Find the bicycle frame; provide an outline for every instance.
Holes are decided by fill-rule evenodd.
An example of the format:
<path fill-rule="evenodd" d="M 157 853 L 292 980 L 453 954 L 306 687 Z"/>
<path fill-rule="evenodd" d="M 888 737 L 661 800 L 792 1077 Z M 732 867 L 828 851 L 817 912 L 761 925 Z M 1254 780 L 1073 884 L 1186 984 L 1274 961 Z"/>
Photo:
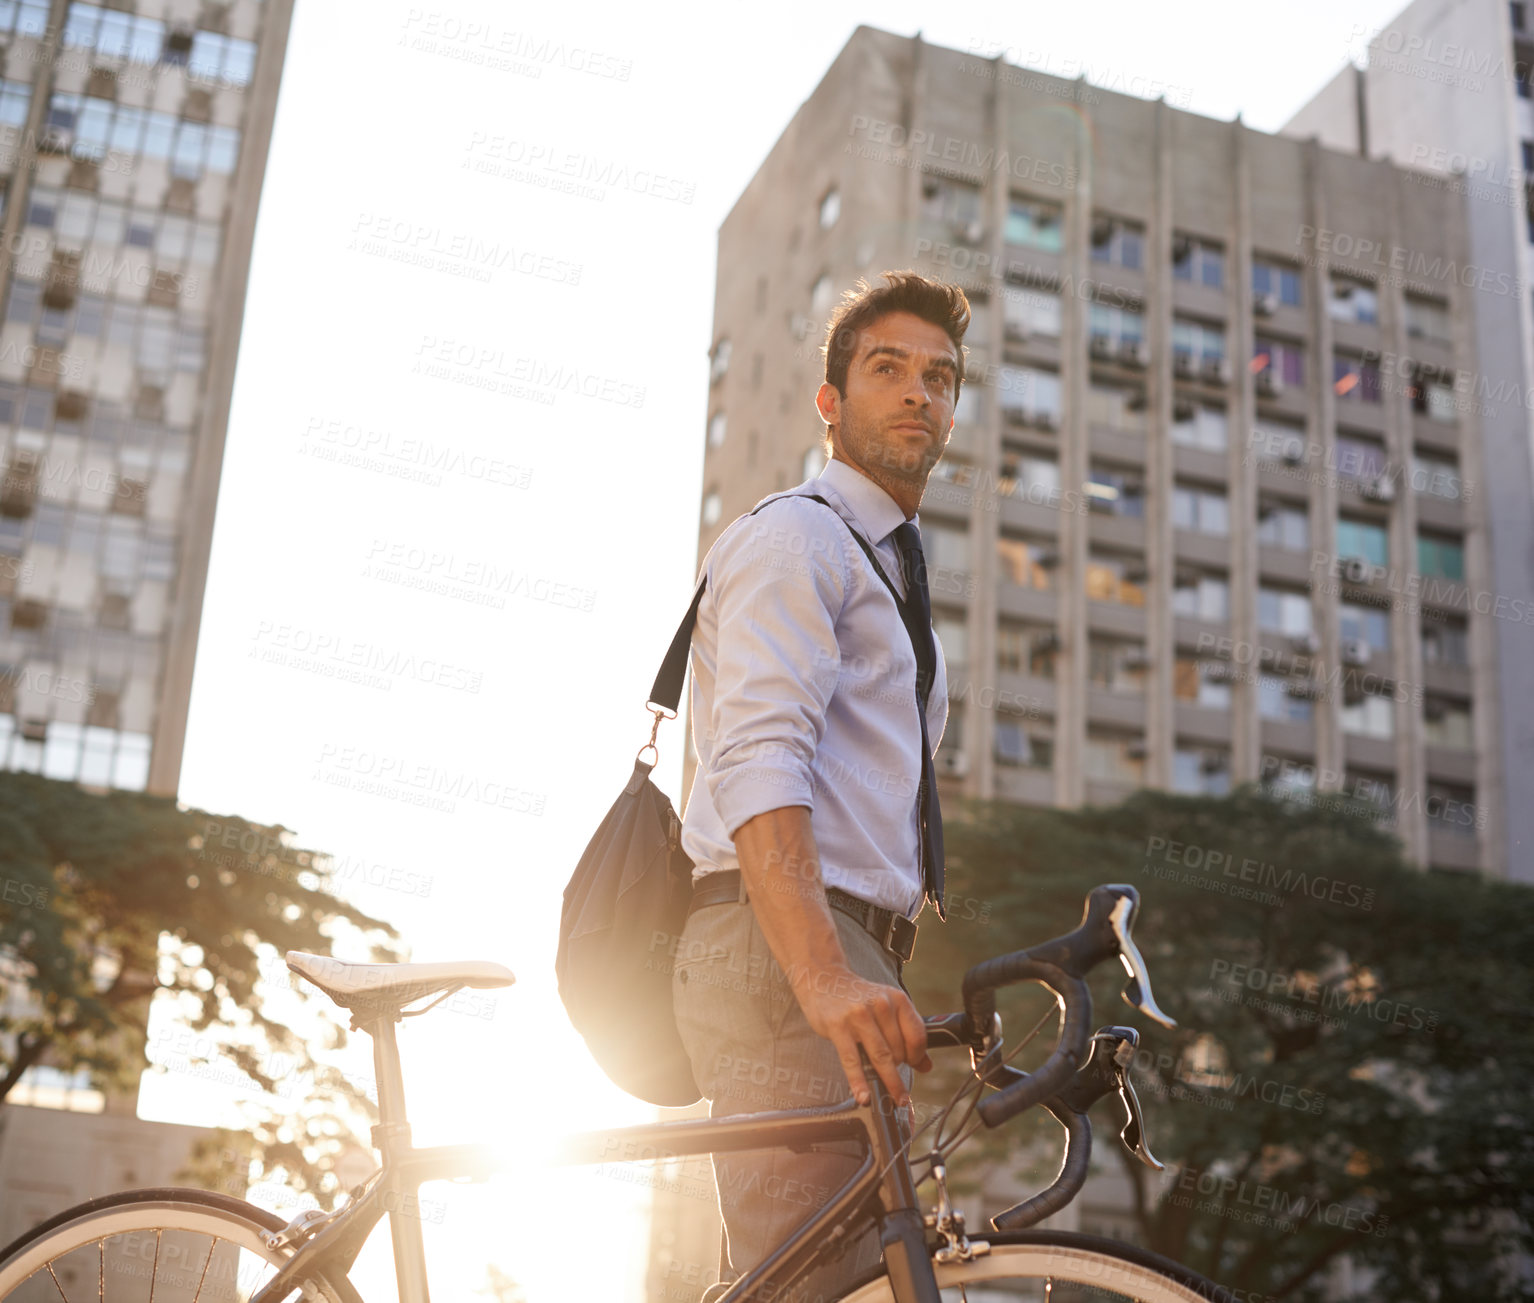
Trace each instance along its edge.
<path fill-rule="evenodd" d="M 865 1060 L 871 1096 L 868 1106 L 852 1100 L 832 1106 L 663 1123 L 577 1134 L 563 1141 L 555 1160 L 567 1165 L 659 1160 L 700 1154 L 808 1146 L 836 1141 L 860 1141 L 865 1151 L 858 1171 L 759 1265 L 736 1282 L 718 1303 L 746 1303 L 774 1296 L 828 1248 L 845 1243 L 871 1225 L 880 1228 L 883 1258 L 897 1303 L 940 1303 L 901 1123 L 895 1104 Z M 484 1179 L 511 1166 L 479 1145 L 414 1148 L 406 1115 L 401 1065 L 392 1017 L 359 1025 L 373 1037 L 380 1120 L 372 1134 L 383 1163 L 353 1202 L 339 1212 L 317 1217 L 296 1234 L 307 1239 L 275 1276 L 253 1296 L 250 1303 L 276 1303 L 314 1274 L 345 1274 L 382 1216 L 389 1215 L 399 1303 L 430 1303 L 421 1219 L 405 1211 L 424 1182 L 447 1179 Z"/>

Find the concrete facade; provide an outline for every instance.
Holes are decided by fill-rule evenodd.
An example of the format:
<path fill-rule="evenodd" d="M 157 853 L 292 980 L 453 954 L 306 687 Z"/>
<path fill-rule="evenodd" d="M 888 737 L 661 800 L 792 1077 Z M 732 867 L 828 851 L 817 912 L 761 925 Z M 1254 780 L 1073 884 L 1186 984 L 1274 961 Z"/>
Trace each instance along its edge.
<path fill-rule="evenodd" d="M 1474 292 L 1458 280 L 1469 240 L 1463 200 L 1419 173 L 863 28 L 858 29 L 721 225 L 699 561 L 725 525 L 761 497 L 817 471 L 822 427 L 811 401 L 824 369 L 818 346 L 834 299 L 858 277 L 909 265 L 965 285 L 975 310 L 958 428 L 922 503 L 936 623 L 949 660 L 952 706 L 939 764 L 948 792 L 1063 806 L 1115 801 L 1137 786 L 1212 791 L 1252 779 L 1376 802 L 1418 864 L 1447 870 L 1534 871 L 1508 855 L 1502 733 L 1525 708 L 1497 693 L 1504 642 L 1529 631 L 1477 597 L 1498 592 L 1485 520 L 1492 476 L 1481 460 L 1482 405 L 1454 391 L 1454 376 L 1478 371 Z M 1378 250 L 1406 249 L 1410 266 L 1375 266 Z"/>
<path fill-rule="evenodd" d="M 1472 286 L 1465 296 L 1477 343 L 1469 386 L 1479 402 L 1488 588 L 1507 608 L 1534 609 L 1534 334 L 1534 231 L 1527 181 L 1534 168 L 1534 28 L 1528 6 L 1493 0 L 1417 0 L 1368 39 L 1366 66 L 1347 69 L 1285 125 L 1283 133 L 1438 174 L 1436 185 L 1460 199 L 1466 210 L 1467 252 L 1461 276 Z M 1510 779 L 1528 773 L 1534 759 L 1534 632 L 1528 624 L 1506 619 L 1491 622 L 1501 734 L 1495 766 Z M 1503 803 L 1508 872 L 1523 880 L 1534 880 L 1534 808 L 1526 786 Z"/>
<path fill-rule="evenodd" d="M 96 6 L 54 0 L 17 6 L 0 74 L 0 174 L 5 189 L 0 234 L 0 467 L 0 766 L 94 785 L 176 793 L 255 220 L 291 17 L 292 0 L 152 0 Z"/>

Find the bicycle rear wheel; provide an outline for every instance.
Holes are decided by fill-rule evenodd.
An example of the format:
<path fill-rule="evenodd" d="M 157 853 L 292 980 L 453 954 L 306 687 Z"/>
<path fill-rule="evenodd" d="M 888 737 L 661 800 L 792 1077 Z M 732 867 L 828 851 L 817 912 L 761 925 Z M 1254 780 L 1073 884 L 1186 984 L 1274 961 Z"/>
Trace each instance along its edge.
<path fill-rule="evenodd" d="M 1236 1303 L 1232 1293 L 1168 1258 L 1108 1239 L 1066 1232 L 1025 1231 L 978 1233 L 971 1240 L 989 1243 L 990 1252 L 965 1263 L 934 1266 L 944 1303 L 1107 1303 Z M 843 1297 L 842 1303 L 891 1303 L 895 1295 L 882 1272 Z"/>
<path fill-rule="evenodd" d="M 262 1235 L 281 1229 L 285 1219 L 228 1196 L 191 1189 L 149 1189 L 107 1196 L 64 1211 L 0 1250 L 0 1301 L 7 1303 L 73 1303 L 77 1300 L 155 1299 L 156 1303 L 246 1303 L 292 1253 L 270 1247 Z M 320 1303 L 362 1303 L 348 1280 L 319 1279 L 300 1297 Z"/>

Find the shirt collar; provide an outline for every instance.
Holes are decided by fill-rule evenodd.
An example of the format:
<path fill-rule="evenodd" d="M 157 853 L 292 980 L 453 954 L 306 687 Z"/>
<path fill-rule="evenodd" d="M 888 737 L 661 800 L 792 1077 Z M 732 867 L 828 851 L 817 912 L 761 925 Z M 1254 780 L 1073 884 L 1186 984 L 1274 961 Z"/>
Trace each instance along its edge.
<path fill-rule="evenodd" d="M 887 491 L 850 464 L 833 458 L 827 463 L 817 480 L 828 484 L 838 493 L 851 509 L 872 543 L 878 545 L 906 520 L 904 512 Z M 919 512 L 911 518 L 911 523 L 919 528 Z"/>

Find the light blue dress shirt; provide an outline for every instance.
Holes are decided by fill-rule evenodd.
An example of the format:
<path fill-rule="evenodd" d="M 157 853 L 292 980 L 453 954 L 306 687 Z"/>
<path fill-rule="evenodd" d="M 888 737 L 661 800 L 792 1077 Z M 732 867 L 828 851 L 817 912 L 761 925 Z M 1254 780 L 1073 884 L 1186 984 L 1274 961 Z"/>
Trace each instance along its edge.
<path fill-rule="evenodd" d="M 708 581 L 692 638 L 690 703 L 697 768 L 683 819 L 682 846 L 696 866 L 693 878 L 740 866 L 731 835 L 755 815 L 787 805 L 809 807 L 823 883 L 913 918 L 923 902 L 917 800 L 922 765 L 915 655 L 892 594 L 832 509 L 872 544 L 896 590 L 905 593 L 893 531 L 906 517 L 888 493 L 851 465 L 833 459 L 820 474 L 728 525 L 704 559 Z M 927 708 L 929 736 L 936 749 L 948 714 L 946 665 L 936 637 L 936 675 Z M 832 505 L 797 500 L 813 492 Z"/>

